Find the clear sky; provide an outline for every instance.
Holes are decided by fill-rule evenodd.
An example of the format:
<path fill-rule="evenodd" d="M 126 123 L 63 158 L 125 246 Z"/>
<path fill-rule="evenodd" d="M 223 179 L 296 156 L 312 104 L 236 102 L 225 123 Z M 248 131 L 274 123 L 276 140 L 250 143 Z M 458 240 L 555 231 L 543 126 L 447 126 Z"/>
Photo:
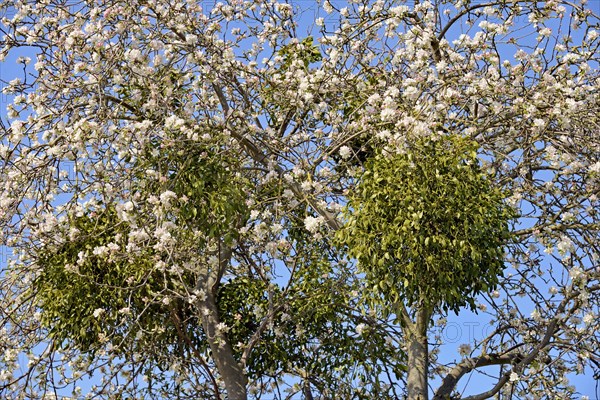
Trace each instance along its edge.
<path fill-rule="evenodd" d="M 431 334 L 432 342 L 436 334 L 441 336 L 443 344 L 441 348 L 441 359 L 449 362 L 460 359 L 458 347 L 462 344 L 472 343 L 474 339 L 481 338 L 489 331 L 489 324 L 490 316 L 483 313 L 477 315 L 465 310 L 458 317 L 451 313 L 448 317 L 448 323 L 443 330 L 433 328 Z M 28 56 L 35 60 L 35 52 L 31 49 L 22 49 L 22 53 L 18 54 L 14 52 L 0 64 L 0 81 L 2 85 L 13 78 L 23 76 L 23 65 L 17 63 L 18 56 Z M 587 395 L 591 399 L 600 397 L 597 384 L 588 373 L 582 375 L 572 375 L 571 380 L 577 387 L 582 395 Z M 315 18 L 326 15 L 319 11 L 312 1 L 293 0 L 292 2 L 302 14 L 302 19 L 307 21 L 304 25 L 307 31 L 311 27 Z M 475 373 L 472 379 L 462 379 L 461 384 L 465 395 L 478 393 L 485 389 L 489 389 L 490 380 Z M 12 102 L 11 96 L 0 94 L 0 115 L 5 125 L 8 120 L 6 113 L 6 106 Z M 10 254 L 10 250 L 2 247 L 0 263 L 5 264 Z M 458 35 L 466 30 L 465 26 L 457 25 L 449 34 Z M 589 4 L 600 12 L 600 0 L 590 0 Z M 339 1 L 332 1 L 333 6 L 343 7 L 345 2 Z M 522 21 L 524 31 L 531 29 L 528 21 Z M 498 371 L 498 367 L 490 367 L 487 371 L 492 375 Z M 203 1 L 208 10 L 215 1 Z M 548 255 L 546 262 L 551 263 L 553 259 Z M 512 57 L 512 54 L 506 53 L 505 57 Z M 334 21 L 326 21 L 327 24 Z M 543 287 L 539 289 L 549 290 Z"/>

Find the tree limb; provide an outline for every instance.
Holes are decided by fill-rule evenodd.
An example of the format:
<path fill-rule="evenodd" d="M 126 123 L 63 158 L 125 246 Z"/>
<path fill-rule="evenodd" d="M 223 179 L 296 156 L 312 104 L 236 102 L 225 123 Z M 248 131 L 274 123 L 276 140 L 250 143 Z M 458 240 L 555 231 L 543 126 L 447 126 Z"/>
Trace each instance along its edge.
<path fill-rule="evenodd" d="M 294 194 L 301 201 L 306 201 L 318 214 L 324 218 L 327 224 L 331 229 L 336 230 L 340 229 L 341 225 L 333 213 L 325 209 L 318 204 L 317 200 L 305 194 L 299 183 L 291 180 L 283 179 L 287 183 Z M 232 130 L 231 134 L 242 146 L 250 157 L 256 162 L 268 168 L 274 168 L 278 175 L 283 177 L 285 172 L 281 166 L 277 164 L 273 165 L 269 162 L 270 158 L 268 154 L 263 153 L 250 139 L 236 131 Z M 213 85 L 225 114 L 229 114 L 230 109 L 223 92 L 218 86 Z"/>
<path fill-rule="evenodd" d="M 443 400 L 449 398 L 452 392 L 455 388 L 459 380 L 466 374 L 478 368 L 495 365 L 512 364 L 516 358 L 522 357 L 522 353 L 513 353 L 505 355 L 489 354 L 466 359 L 453 368 L 443 380 L 441 385 L 436 392 L 432 400 Z"/>
<path fill-rule="evenodd" d="M 498 393 L 505 384 L 509 381 L 510 373 L 514 372 L 519 374 L 539 355 L 540 351 L 550 345 L 552 337 L 559 331 L 559 322 L 569 317 L 563 315 L 569 303 L 580 295 L 581 291 L 575 290 L 563 299 L 556 310 L 555 317 L 550 321 L 543 337 L 537 345 L 530 351 L 526 354 L 518 353 L 490 358 L 492 355 L 483 356 L 466 360 L 455 366 L 443 380 L 442 386 L 435 393 L 434 400 L 441 400 L 448 399 L 460 379 L 467 373 L 477 368 L 490 365 L 511 363 L 516 365 L 502 376 L 493 388 L 485 392 L 464 398 L 463 400 L 483 400 L 491 397 Z M 600 289 L 600 285 L 595 285 L 585 289 L 591 291 Z M 574 313 L 578 307 L 576 303 L 569 311 L 570 314 Z M 506 359 L 502 357 L 509 357 L 508 362 L 500 362 Z M 488 364 L 493 361 L 493 364 Z"/>

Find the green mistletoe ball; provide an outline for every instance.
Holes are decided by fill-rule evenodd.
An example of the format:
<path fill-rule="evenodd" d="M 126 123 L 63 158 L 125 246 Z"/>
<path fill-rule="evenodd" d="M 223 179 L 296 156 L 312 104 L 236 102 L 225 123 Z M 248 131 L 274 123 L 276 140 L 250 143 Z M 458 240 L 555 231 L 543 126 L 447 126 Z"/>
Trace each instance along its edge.
<path fill-rule="evenodd" d="M 349 198 L 345 210 L 346 224 L 337 237 L 352 258 L 356 258 L 369 283 L 380 298 L 393 303 L 403 301 L 410 305 L 421 304 L 456 311 L 468 304 L 473 308 L 475 295 L 494 289 L 504 268 L 504 249 L 510 237 L 509 225 L 515 213 L 504 201 L 506 195 L 481 168 L 477 155 L 478 144 L 457 134 L 435 138 L 419 138 L 398 154 L 379 152 L 366 163 L 365 168 Z"/>

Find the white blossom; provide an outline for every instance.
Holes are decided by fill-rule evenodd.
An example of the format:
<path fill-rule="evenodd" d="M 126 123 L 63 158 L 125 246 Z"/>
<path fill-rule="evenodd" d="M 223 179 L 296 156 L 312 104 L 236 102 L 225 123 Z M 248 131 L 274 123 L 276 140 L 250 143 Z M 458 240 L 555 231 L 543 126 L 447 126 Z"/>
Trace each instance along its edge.
<path fill-rule="evenodd" d="M 136 49 L 132 49 L 127 51 L 126 56 L 129 62 L 133 63 L 135 62 L 139 62 L 143 61 L 143 55 L 140 50 Z"/>
<path fill-rule="evenodd" d="M 585 275 L 583 270 L 581 268 L 577 267 L 574 267 L 569 270 L 569 275 L 571 278 L 571 279 L 575 281 L 578 280 Z"/>
<path fill-rule="evenodd" d="M 172 201 L 177 199 L 177 194 L 169 190 L 166 191 L 160 194 L 160 202 L 161 202 L 163 206 L 167 208 L 171 206 L 172 202 Z"/>
<path fill-rule="evenodd" d="M 16 120 L 11 123 L 11 132 L 10 139 L 11 143 L 16 144 L 17 144 L 23 139 L 24 135 L 24 122 L 19 120 Z"/>
<path fill-rule="evenodd" d="M 190 34 L 186 34 L 185 36 L 185 40 L 187 44 L 192 45 L 194 45 L 198 43 L 198 36 L 196 35 Z"/>
<path fill-rule="evenodd" d="M 123 204 L 123 209 L 128 212 L 131 212 L 134 208 L 134 203 L 132 201 L 128 201 Z"/>
<path fill-rule="evenodd" d="M 310 232 L 313 233 L 317 233 L 324 222 L 324 218 L 321 216 L 317 217 L 307 216 L 304 221 L 305 228 Z"/>
<path fill-rule="evenodd" d="M 363 323 L 359 323 L 355 328 L 355 330 L 357 334 L 362 336 L 363 333 L 366 328 L 366 325 Z"/>
<path fill-rule="evenodd" d="M 588 373 L 595 343 L 598 260 L 598 108 L 598 15 L 591 2 L 489 2 L 480 6 L 466 0 L 451 2 L 318 2 L 312 18 L 305 18 L 298 7 L 284 2 L 220 1 L 73 2 L 37 1 L 0 2 L 4 39 L 0 54 L 6 119 L 0 143 L 0 237 L 16 253 L 0 264 L 0 378 L 3 396 L 41 396 L 57 389 L 80 399 L 125 390 L 134 398 L 164 377 L 158 368 L 135 369 L 147 357 L 178 373 L 174 385 L 157 388 L 165 398 L 177 397 L 176 387 L 202 387 L 206 397 L 226 396 L 227 376 L 220 368 L 210 347 L 196 349 L 220 382 L 207 382 L 197 357 L 184 359 L 193 350 L 181 339 L 179 352 L 168 341 L 187 331 L 192 342 L 206 339 L 196 326 L 209 324 L 227 358 L 236 358 L 255 344 L 268 349 L 272 338 L 304 344 L 293 351 L 315 354 L 317 364 L 330 356 L 324 342 L 339 322 L 368 347 L 385 337 L 385 351 L 372 353 L 364 363 L 311 373 L 323 397 L 332 397 L 331 382 L 349 367 L 362 377 L 347 388 L 367 394 L 374 381 L 386 379 L 379 366 L 401 364 L 408 345 L 407 324 L 392 323 L 400 300 L 410 316 L 420 315 L 422 304 L 404 301 L 402 290 L 413 288 L 394 274 L 410 267 L 416 283 L 432 288 L 437 274 L 420 277 L 419 260 L 405 260 L 402 247 L 419 243 L 386 243 L 377 230 L 363 238 L 368 252 L 379 246 L 394 260 L 386 270 L 399 292 L 371 307 L 371 288 L 385 289 L 380 276 L 342 246 L 330 249 L 358 208 L 352 197 L 370 163 L 349 162 L 366 137 L 375 154 L 413 156 L 415 139 L 459 135 L 472 140 L 486 182 L 506 195 L 503 200 L 520 216 L 507 224 L 514 232 L 502 255 L 506 268 L 493 289 L 474 298 L 475 312 L 454 337 L 454 316 L 441 304 L 431 304 L 429 322 L 435 322 L 429 371 L 441 380 L 468 357 L 536 347 L 550 320 L 557 328 L 543 350 L 553 356 L 553 362 L 508 367 L 486 390 L 501 381 L 500 394 L 516 388 L 542 398 L 561 398 L 572 373 Z M 86 335 L 96 353 L 91 355 L 76 346 L 49 346 L 48 332 L 80 337 L 83 331 L 68 318 L 97 318 L 103 330 Z M 276 359 L 247 389 L 271 398 L 285 373 L 295 368 Z M 384 188 L 401 207 L 422 208 L 422 198 L 409 198 Z M 182 185 L 190 176 L 207 183 L 203 196 Z M 406 392 L 402 378 L 380 383 L 384 391 Z M 471 224 L 469 211 L 449 217 L 458 228 Z M 241 337 L 226 337 L 246 321 L 247 313 L 255 320 Z M 393 221 L 416 234 L 436 228 Z M 241 290 L 227 302 L 209 303 L 227 293 L 221 289 Z M 304 314 L 320 307 L 335 307 L 314 320 Z M 100 380 L 78 390 L 77 383 L 87 375 Z M 440 209 L 453 197 L 438 187 Z M 97 293 L 101 298 L 72 297 L 73 291 Z M 188 218 L 187 207 L 201 209 L 201 218 Z M 128 353 L 134 343 L 142 344 L 145 354 Z M 352 348 L 347 360 L 356 360 L 364 349 Z M 298 215 L 307 235 L 297 235 Z M 314 48 L 302 48 L 305 39 L 313 39 Z M 448 339 L 469 340 L 457 348 Z M 306 55 L 320 57 L 322 62 L 309 63 Z M 81 307 L 93 316 L 72 314 Z M 468 385 L 468 373 L 456 385 Z M 440 243 L 440 254 L 453 249 Z M 353 320 L 363 314 L 369 324 Z M 301 379 L 309 372 L 295 369 Z"/>
<path fill-rule="evenodd" d="M 545 27 L 539 30 L 539 34 L 543 36 L 550 36 L 552 32 L 552 31 L 549 27 Z"/>
<path fill-rule="evenodd" d="M 340 155 L 343 159 L 347 159 L 352 155 L 352 151 L 350 147 L 346 146 L 342 146 L 339 150 Z"/>

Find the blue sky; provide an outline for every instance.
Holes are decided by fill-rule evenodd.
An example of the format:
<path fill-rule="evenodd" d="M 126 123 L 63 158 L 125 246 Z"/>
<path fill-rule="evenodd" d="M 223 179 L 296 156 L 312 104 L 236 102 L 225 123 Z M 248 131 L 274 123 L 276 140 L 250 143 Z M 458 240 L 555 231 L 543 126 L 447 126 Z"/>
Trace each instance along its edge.
<path fill-rule="evenodd" d="M 483 337 L 489 330 L 488 317 L 474 314 L 465 310 L 458 317 L 451 313 L 448 317 L 448 323 L 442 331 L 432 330 L 432 336 L 437 333 L 442 336 L 443 342 L 441 356 L 446 361 L 461 360 L 457 350 L 460 344 L 471 342 L 475 339 Z M 35 59 L 33 50 L 23 49 L 21 54 L 13 53 L 0 64 L 0 80 L 7 81 L 17 77 L 22 77 L 22 66 L 16 62 L 17 56 L 28 56 Z M 572 376 L 571 381 L 577 386 L 581 394 L 597 399 L 597 383 L 593 381 L 590 375 Z M 312 20 L 324 13 L 317 9 L 312 1 L 296 1 L 292 3 L 302 11 L 302 19 L 306 21 L 305 26 L 306 32 L 311 28 Z M 489 388 L 490 380 L 475 375 L 472 379 L 464 378 L 461 382 L 461 388 L 465 388 L 464 394 L 474 394 Z M 0 98 L 0 114 L 4 123 L 8 120 L 6 116 L 6 106 L 11 103 L 11 96 L 2 94 Z M 0 262 L 4 265 L 10 255 L 10 249 L 2 248 L 0 253 L 1 257 Z M 467 27 L 458 25 L 449 34 L 457 35 L 465 31 Z M 600 0 L 590 0 L 589 4 L 600 12 Z M 524 31 L 532 29 L 528 21 L 524 20 L 522 22 Z M 337 1 L 331 1 L 334 6 L 344 7 L 344 2 Z M 204 1 L 206 8 L 210 8 L 214 1 Z M 506 57 L 513 57 L 508 52 L 512 50 L 507 49 Z M 497 366 L 489 370 L 498 370 Z M 327 18 L 325 22 L 333 22 Z M 546 262 L 551 262 L 550 256 Z M 477 29 L 476 25 L 473 29 Z"/>

